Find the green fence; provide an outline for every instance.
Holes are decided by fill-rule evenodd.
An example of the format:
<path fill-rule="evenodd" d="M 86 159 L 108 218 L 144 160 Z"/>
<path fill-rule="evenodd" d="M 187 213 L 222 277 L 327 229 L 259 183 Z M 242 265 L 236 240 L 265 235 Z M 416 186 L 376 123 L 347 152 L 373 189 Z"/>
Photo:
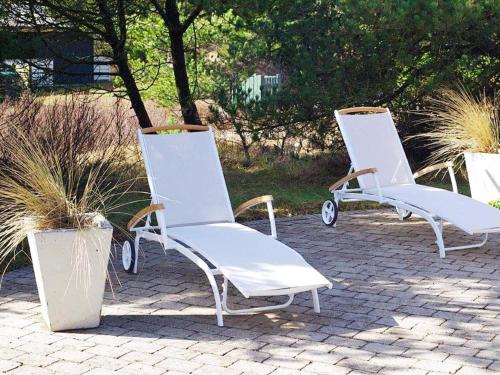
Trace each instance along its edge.
<path fill-rule="evenodd" d="M 274 94 L 279 88 L 282 82 L 282 76 L 279 74 L 271 76 L 262 75 L 258 75 L 254 74 L 243 82 L 240 88 L 248 95 L 246 99 L 248 101 L 254 100 L 257 101 L 261 98 L 270 95 Z"/>

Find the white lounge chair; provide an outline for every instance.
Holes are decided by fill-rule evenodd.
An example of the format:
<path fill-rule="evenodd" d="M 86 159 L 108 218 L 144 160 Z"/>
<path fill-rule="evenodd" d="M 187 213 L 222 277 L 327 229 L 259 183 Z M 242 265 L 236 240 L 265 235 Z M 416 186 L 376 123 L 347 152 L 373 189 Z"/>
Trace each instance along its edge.
<path fill-rule="evenodd" d="M 223 326 L 222 310 L 233 315 L 288 307 L 297 293 L 311 290 L 314 310 L 320 311 L 317 289 L 323 287 L 331 288 L 333 284 L 306 262 L 296 251 L 276 240 L 276 229 L 272 205 L 272 195 L 255 198 L 241 205 L 233 212 L 230 202 L 211 127 L 192 125 L 184 125 L 174 127 L 158 127 L 139 130 L 138 134 L 152 197 L 152 204 L 139 212 L 131 219 L 128 226 L 136 235 L 134 242 L 128 241 L 123 244 L 122 258 L 124 269 L 137 274 L 139 240 L 144 239 L 160 242 L 165 249 L 175 249 L 192 261 L 205 272 L 214 293 L 218 325 Z M 228 281 L 232 283 L 244 297 L 288 295 L 287 302 L 277 305 L 235 310 L 229 308 L 227 302 Z M 267 203 L 272 236 L 265 235 L 253 229 L 235 222 L 235 217 L 247 209 L 259 203 Z M 223 290 L 221 296 L 215 279 L 215 275 L 223 275 Z M 191 131 L 187 133 L 152 134 L 166 130 Z M 157 225 L 152 225 L 151 216 L 156 215 Z M 136 226 L 144 219 L 145 223 L 142 227 Z"/>
<path fill-rule="evenodd" d="M 486 243 L 489 233 L 500 232 L 500 210 L 474 200 L 458 193 L 452 163 L 443 163 L 426 168 L 412 175 L 412 173 L 390 113 L 387 108 L 367 107 L 359 107 L 334 111 L 351 161 L 351 166 L 348 175 L 329 187 L 329 191 L 333 194 L 333 199 L 325 201 L 322 208 L 322 220 L 327 225 L 336 225 L 339 201 L 357 201 L 361 200 L 372 201 L 391 205 L 395 207 L 401 220 L 405 219 L 414 213 L 427 220 L 435 232 L 440 257 L 444 258 L 447 251 L 481 247 Z M 447 221 L 470 235 L 485 234 L 482 242 L 464 246 L 445 247 L 443 239 L 443 221 Z M 432 187 L 416 184 L 415 179 L 426 174 L 446 167 L 450 175 L 453 192 Z M 358 179 L 359 188 L 348 189 L 349 181 Z"/>

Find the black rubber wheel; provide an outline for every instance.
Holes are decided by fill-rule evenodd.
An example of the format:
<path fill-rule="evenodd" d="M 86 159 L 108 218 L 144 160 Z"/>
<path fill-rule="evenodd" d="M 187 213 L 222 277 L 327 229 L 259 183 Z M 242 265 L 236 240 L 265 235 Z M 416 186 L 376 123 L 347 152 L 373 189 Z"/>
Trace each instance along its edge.
<path fill-rule="evenodd" d="M 396 208 L 396 211 L 399 216 L 404 220 L 405 220 L 409 219 L 412 215 L 412 212 L 405 209 L 400 208 Z"/>
<path fill-rule="evenodd" d="M 329 199 L 324 202 L 322 206 L 321 215 L 323 223 L 328 226 L 332 226 L 336 223 L 338 216 L 338 206 L 336 202 L 332 199 Z"/>
<path fill-rule="evenodd" d="M 134 242 L 130 240 L 126 240 L 123 244 L 122 249 L 122 264 L 125 271 L 132 274 L 137 273 L 135 272 L 134 271 L 135 267 L 136 251 L 135 247 Z"/>

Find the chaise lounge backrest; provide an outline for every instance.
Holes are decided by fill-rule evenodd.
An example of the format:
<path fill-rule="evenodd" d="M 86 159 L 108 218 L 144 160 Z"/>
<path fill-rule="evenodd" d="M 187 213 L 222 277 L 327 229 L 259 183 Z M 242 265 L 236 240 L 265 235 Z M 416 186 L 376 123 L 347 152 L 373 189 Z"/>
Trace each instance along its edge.
<path fill-rule="evenodd" d="M 386 186 L 400 184 L 411 184 L 415 183 L 407 158 L 403 149 L 389 110 L 384 108 L 369 108 L 354 108 L 335 111 L 335 115 L 351 160 L 354 170 L 357 171 L 368 168 L 377 168 L 380 186 Z M 358 177 L 360 188 L 367 189 L 376 187 L 375 177 L 371 174 Z"/>
<path fill-rule="evenodd" d="M 212 129 L 207 126 L 206 131 L 184 133 L 156 134 L 144 134 L 140 129 L 138 132 L 153 202 L 163 204 L 165 208 L 165 215 L 160 215 L 158 219 L 166 222 L 158 224 L 169 227 L 176 226 L 202 224 L 218 222 L 234 222 L 234 218 L 214 138 Z"/>

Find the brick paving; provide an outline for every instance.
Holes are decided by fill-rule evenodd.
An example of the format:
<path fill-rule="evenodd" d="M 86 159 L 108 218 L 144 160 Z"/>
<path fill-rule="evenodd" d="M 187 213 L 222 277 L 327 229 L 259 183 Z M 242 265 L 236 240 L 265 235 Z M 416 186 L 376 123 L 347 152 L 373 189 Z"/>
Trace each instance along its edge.
<path fill-rule="evenodd" d="M 446 259 L 439 259 L 431 227 L 418 218 L 401 223 L 390 210 L 341 212 L 338 228 L 324 227 L 317 215 L 277 220 L 280 239 L 294 248 L 334 283 L 333 290 L 320 290 L 321 314 L 313 313 L 310 294 L 299 294 L 292 305 L 285 310 L 264 314 L 225 317 L 225 327 L 216 327 L 212 295 L 203 273 L 193 264 L 172 252 L 165 254 L 156 244 L 148 244 L 139 275 L 126 275 L 116 261 L 115 289 L 106 293 L 101 327 L 92 330 L 58 333 L 50 333 L 42 322 L 32 267 L 26 267 L 5 275 L 0 293 L 0 372 L 11 374 L 192 374 L 214 375 L 253 374 L 395 374 L 412 375 L 500 373 L 500 235 L 492 236 L 491 241 L 482 249 L 449 253 Z M 235 307 L 252 306 L 259 303 L 236 296 L 233 289 L 230 301 Z M 458 243 L 467 239 L 459 232 L 447 226 L 445 239 Z M 267 221 L 248 224 L 262 231 L 267 231 Z"/>

